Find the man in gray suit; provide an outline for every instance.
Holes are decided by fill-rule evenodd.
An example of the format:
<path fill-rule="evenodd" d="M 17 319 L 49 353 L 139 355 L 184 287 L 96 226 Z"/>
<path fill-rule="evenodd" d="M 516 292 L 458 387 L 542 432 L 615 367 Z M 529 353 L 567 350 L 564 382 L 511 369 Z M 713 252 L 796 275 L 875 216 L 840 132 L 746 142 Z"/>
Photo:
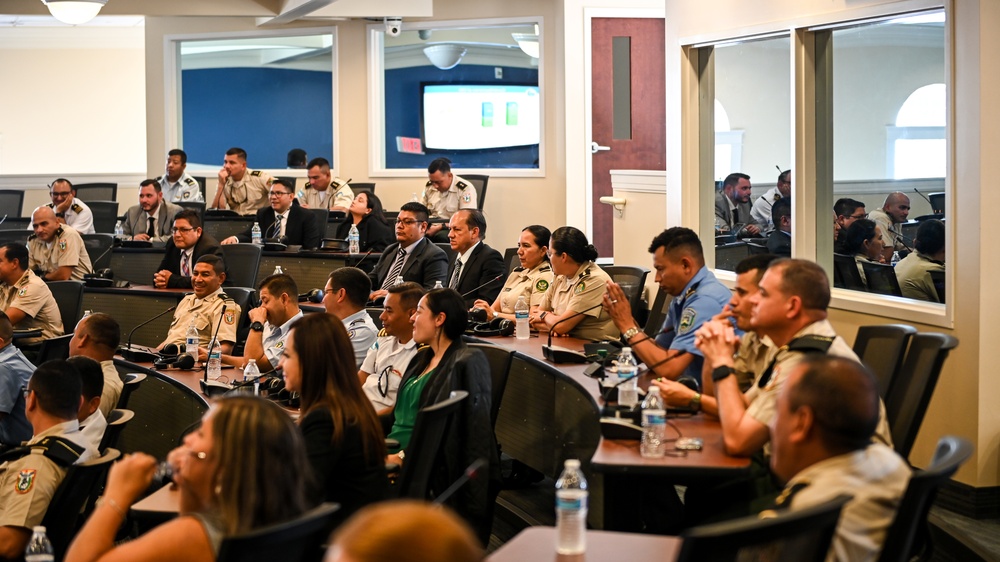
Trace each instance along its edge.
<path fill-rule="evenodd" d="M 171 238 L 174 217 L 182 208 L 164 200 L 160 183 L 152 179 L 146 179 L 140 185 L 139 204 L 131 207 L 127 211 L 123 225 L 124 234 L 132 240 L 160 242 L 165 242 Z"/>
<path fill-rule="evenodd" d="M 724 180 L 722 190 L 716 192 L 715 207 L 715 227 L 716 233 L 732 233 L 738 236 L 745 235 L 760 235 L 760 229 L 751 216 L 752 206 L 750 202 L 751 196 L 751 189 L 750 176 L 739 172 L 728 175 Z M 737 225 L 743 225 L 738 232 L 733 232 Z"/>

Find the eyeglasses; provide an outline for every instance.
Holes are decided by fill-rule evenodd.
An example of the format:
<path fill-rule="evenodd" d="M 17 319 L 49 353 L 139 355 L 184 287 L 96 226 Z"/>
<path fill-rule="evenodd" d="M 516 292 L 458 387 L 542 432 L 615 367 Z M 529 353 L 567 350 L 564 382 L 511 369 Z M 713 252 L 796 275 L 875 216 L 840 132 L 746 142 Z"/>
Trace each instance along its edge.
<path fill-rule="evenodd" d="M 66 197 L 71 195 L 72 193 L 71 191 L 63 192 L 55 192 L 53 191 L 49 194 L 53 197 Z"/>
<path fill-rule="evenodd" d="M 176 234 L 176 233 L 180 232 L 181 233 L 186 233 L 195 230 L 195 228 L 189 227 L 185 228 L 179 227 L 173 227 L 172 229 L 171 227 L 171 232 Z"/>
<path fill-rule="evenodd" d="M 292 193 L 291 192 L 277 191 L 269 191 L 269 196 L 273 197 L 278 196 L 287 195 L 291 195 Z"/>
<path fill-rule="evenodd" d="M 393 372 L 393 366 L 389 365 L 383 369 L 380 373 L 378 378 L 377 385 L 378 390 L 382 397 L 386 397 L 390 389 L 389 378 Z M 385 382 L 385 386 L 383 389 L 383 379 Z"/>
<path fill-rule="evenodd" d="M 868 213 L 863 213 L 865 214 L 856 215 L 852 215 L 848 217 L 848 218 L 856 220 L 864 219 L 868 217 Z"/>
<path fill-rule="evenodd" d="M 423 221 L 419 221 L 414 219 L 397 219 L 395 224 L 399 225 L 401 224 L 408 227 Z"/>

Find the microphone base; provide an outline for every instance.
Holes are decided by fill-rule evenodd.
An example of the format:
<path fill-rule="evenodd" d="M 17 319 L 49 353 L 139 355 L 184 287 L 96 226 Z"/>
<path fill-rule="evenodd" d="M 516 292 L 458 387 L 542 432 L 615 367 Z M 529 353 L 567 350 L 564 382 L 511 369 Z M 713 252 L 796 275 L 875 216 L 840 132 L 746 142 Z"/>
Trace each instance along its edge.
<path fill-rule="evenodd" d="M 589 359 L 582 353 L 557 346 L 545 345 L 542 348 L 545 359 L 553 363 L 558 364 L 568 363 L 577 364 L 587 363 Z"/>
<path fill-rule="evenodd" d="M 151 363 L 160 357 L 144 348 L 131 347 L 127 348 L 123 347 L 118 350 L 118 353 L 127 361 L 135 363 Z"/>
<path fill-rule="evenodd" d="M 235 389 L 230 384 L 209 380 L 202 380 L 200 381 L 200 386 L 203 393 L 210 397 L 214 397 L 221 396 Z"/>

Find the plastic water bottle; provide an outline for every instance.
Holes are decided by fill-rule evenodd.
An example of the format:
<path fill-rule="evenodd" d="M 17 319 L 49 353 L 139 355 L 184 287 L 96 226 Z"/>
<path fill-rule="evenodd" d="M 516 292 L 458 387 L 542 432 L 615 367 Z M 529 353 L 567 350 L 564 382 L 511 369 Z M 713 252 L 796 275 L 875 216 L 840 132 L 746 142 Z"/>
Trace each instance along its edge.
<path fill-rule="evenodd" d="M 244 378 L 244 382 L 254 382 L 254 397 L 259 393 L 259 382 L 260 372 L 255 361 L 251 360 L 245 367 L 243 372 Z"/>
<path fill-rule="evenodd" d="M 900 260 L 900 256 L 898 251 L 894 251 L 891 257 L 891 264 L 894 268 Z"/>
<path fill-rule="evenodd" d="M 200 341 L 199 333 L 196 327 L 194 319 L 193 318 L 187 330 L 185 341 L 185 354 L 191 355 L 196 363 L 198 359 L 198 349 Z"/>
<path fill-rule="evenodd" d="M 588 499 L 587 482 L 580 468 L 580 461 L 576 459 L 567 459 L 564 464 L 564 469 L 556 483 L 556 549 L 558 554 L 568 555 L 584 553 L 586 549 L 586 523 L 588 508 Z"/>
<path fill-rule="evenodd" d="M 516 339 L 521 340 L 526 340 L 530 338 L 529 315 L 529 307 L 525 298 L 522 294 L 518 299 L 514 307 L 516 324 L 515 333 Z"/>
<path fill-rule="evenodd" d="M 640 448 L 640 453 L 642 457 L 657 458 L 665 456 L 665 446 L 664 442 L 666 427 L 666 411 L 664 407 L 664 402 L 661 396 L 659 387 L 650 385 L 645 399 L 642 403 L 642 415 L 641 422 L 643 430 Z"/>
<path fill-rule="evenodd" d="M 637 380 L 638 366 L 632 354 L 631 347 L 624 347 L 619 356 L 617 364 L 618 378 L 622 381 L 618 388 L 618 404 L 622 406 L 633 407 L 638 403 L 638 395 Z"/>
<path fill-rule="evenodd" d="M 420 202 L 420 200 L 416 192 L 412 192 L 410 202 Z"/>
<path fill-rule="evenodd" d="M 124 238 L 124 231 L 122 221 L 118 220 L 114 228 L 114 236 L 117 238 Z"/>
<path fill-rule="evenodd" d="M 433 289 L 439 289 L 443 288 L 443 284 L 442 281 L 438 280 L 434 283 Z M 400 278 L 401 280 L 401 275 Z"/>
<path fill-rule="evenodd" d="M 33 529 L 33 534 L 25 550 L 24 558 L 26 562 L 50 562 L 54 561 L 54 550 L 52 545 L 46 534 L 46 527 L 42 526 L 35 526 Z"/>
<path fill-rule="evenodd" d="M 257 245 L 263 245 L 262 236 L 262 232 L 258 222 L 254 222 L 254 223 L 251 229 L 252 244 Z"/>
<path fill-rule="evenodd" d="M 348 236 L 349 254 L 355 255 L 360 253 L 360 237 L 359 232 L 356 225 L 352 224 Z"/>
<path fill-rule="evenodd" d="M 213 339 L 208 353 L 207 374 L 208 378 L 212 380 L 217 380 L 221 375 L 221 347 L 217 340 Z"/>
<path fill-rule="evenodd" d="M 284 273 L 284 272 L 281 266 L 282 265 L 276 265 L 275 270 L 274 268 L 273 275 L 285 274 Z"/>

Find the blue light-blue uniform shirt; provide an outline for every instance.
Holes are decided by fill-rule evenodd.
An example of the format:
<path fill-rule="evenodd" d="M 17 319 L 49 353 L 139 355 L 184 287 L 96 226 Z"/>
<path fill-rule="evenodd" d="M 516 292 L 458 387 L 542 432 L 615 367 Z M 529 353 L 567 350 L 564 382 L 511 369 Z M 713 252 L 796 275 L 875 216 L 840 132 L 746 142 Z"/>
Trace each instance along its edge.
<path fill-rule="evenodd" d="M 695 358 L 684 372 L 700 382 L 703 360 L 702 354 L 695 346 L 695 334 L 701 324 L 718 314 L 732 298 L 732 292 L 719 281 L 707 267 L 703 266 L 684 288 L 680 295 L 674 298 L 661 332 L 655 338 L 658 345 L 664 348 L 688 352 Z"/>
<path fill-rule="evenodd" d="M 33 430 L 25 415 L 25 400 L 21 388 L 26 386 L 35 368 L 12 343 L 0 350 L 0 412 L 7 414 L 0 422 L 0 444 L 9 445 L 17 445 L 32 438 Z"/>

